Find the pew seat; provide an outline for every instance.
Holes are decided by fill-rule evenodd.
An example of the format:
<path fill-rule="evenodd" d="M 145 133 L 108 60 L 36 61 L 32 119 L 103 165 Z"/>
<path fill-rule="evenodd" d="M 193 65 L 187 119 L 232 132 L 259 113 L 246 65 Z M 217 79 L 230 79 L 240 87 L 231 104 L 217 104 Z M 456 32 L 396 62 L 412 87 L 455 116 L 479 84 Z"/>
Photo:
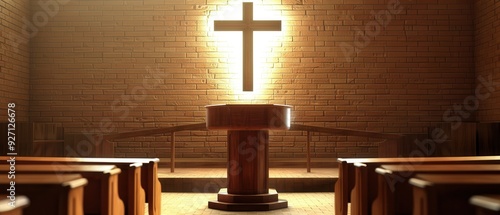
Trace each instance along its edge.
<path fill-rule="evenodd" d="M 79 174 L 64 174 L 60 175 L 52 174 L 28 174 L 16 173 L 15 178 L 15 193 L 25 195 L 30 201 L 30 205 L 23 210 L 23 214 L 30 215 L 84 215 L 83 207 L 84 199 L 84 188 L 87 184 L 88 181 Z M 9 189 L 11 180 L 6 177 L 0 177 L 0 189 L 3 191 Z"/>
<path fill-rule="evenodd" d="M 454 174 L 500 174 L 500 165 L 496 164 L 427 164 L 419 165 L 382 165 L 374 170 L 378 175 L 378 179 L 377 196 L 372 205 L 372 214 L 376 215 L 389 214 L 412 214 L 412 204 L 413 200 L 412 195 L 412 187 L 408 184 L 408 180 L 418 174 L 433 174 L 437 173 Z"/>
<path fill-rule="evenodd" d="M 491 194 L 500 193 L 500 174 L 417 174 L 415 177 L 410 179 L 409 182 L 413 187 L 413 214 L 424 215 L 441 215 L 445 214 L 462 215 L 467 215 L 474 214 L 475 208 L 469 204 L 469 198 L 478 194 Z"/>
<path fill-rule="evenodd" d="M 476 207 L 476 215 L 500 215 L 500 192 L 499 194 L 493 195 L 476 195 L 471 197 L 469 201 L 472 205 Z"/>
<path fill-rule="evenodd" d="M 377 158 L 338 158 L 339 170 L 339 177 L 335 185 L 335 191 L 336 195 L 335 202 L 335 208 L 336 214 L 347 215 L 347 203 L 351 201 L 351 214 L 356 215 L 360 214 L 365 215 L 371 214 L 371 207 L 369 207 L 374 200 L 377 194 L 376 185 L 377 187 L 377 173 L 375 173 L 375 169 L 381 165 L 386 164 L 407 164 L 411 165 L 422 164 L 443 164 L 447 163 L 468 164 L 466 163 L 475 164 L 496 163 L 500 163 L 500 156 L 463 156 L 459 157 L 417 157 Z M 361 163 L 365 164 L 366 169 L 360 169 L 364 172 L 359 172 L 360 168 L 356 168 L 355 163 Z M 366 189 L 365 193 L 361 192 Z"/>
<path fill-rule="evenodd" d="M 64 164 L 35 165 L 27 164 L 18 164 L 16 167 L 16 172 L 26 174 L 52 174 L 59 176 L 66 174 L 78 174 L 87 179 L 88 183 L 84 190 L 84 213 L 87 214 L 115 215 L 124 215 L 124 205 L 118 194 L 118 176 L 122 171 L 114 165 L 86 165 Z M 0 169 L 5 169 L 9 167 L 6 165 L 0 165 Z"/>
<path fill-rule="evenodd" d="M 97 164 L 114 165 L 121 169 L 122 171 L 119 178 L 119 192 L 120 196 L 125 202 L 127 214 L 142 215 L 144 214 L 144 203 L 147 202 L 149 207 L 149 215 L 161 215 L 161 185 L 158 178 L 158 168 L 159 158 L 94 158 L 60 157 L 32 157 L 20 156 L 16 158 L 16 163 L 21 164 L 45 164 L 62 163 L 91 164 Z M 8 157 L 0 157 L 0 159 L 8 159 Z M 143 165 L 137 165 L 137 163 L 141 163 Z"/>

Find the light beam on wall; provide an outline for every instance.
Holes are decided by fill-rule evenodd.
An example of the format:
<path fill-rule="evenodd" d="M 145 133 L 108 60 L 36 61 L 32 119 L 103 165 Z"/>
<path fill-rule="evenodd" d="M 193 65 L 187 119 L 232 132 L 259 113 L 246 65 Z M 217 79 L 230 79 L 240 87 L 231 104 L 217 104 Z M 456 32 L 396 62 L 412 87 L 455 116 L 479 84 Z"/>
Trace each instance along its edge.
<path fill-rule="evenodd" d="M 264 91 L 271 82 L 270 77 L 273 69 L 277 53 L 272 48 L 282 46 L 280 39 L 284 32 L 274 30 L 283 30 L 281 22 L 282 19 L 280 11 L 274 11 L 269 7 L 265 7 L 271 5 L 253 4 L 250 2 L 238 3 L 226 6 L 221 6 L 218 11 L 210 16 L 209 22 L 214 24 L 210 28 L 217 42 L 218 50 L 227 54 L 227 62 L 230 75 L 230 85 L 234 94 L 238 96 L 238 99 L 254 99 Z M 250 49 L 250 52 L 245 53 L 245 49 Z M 246 34 L 241 32 L 246 30 Z M 249 39 L 249 34 L 253 43 Z"/>

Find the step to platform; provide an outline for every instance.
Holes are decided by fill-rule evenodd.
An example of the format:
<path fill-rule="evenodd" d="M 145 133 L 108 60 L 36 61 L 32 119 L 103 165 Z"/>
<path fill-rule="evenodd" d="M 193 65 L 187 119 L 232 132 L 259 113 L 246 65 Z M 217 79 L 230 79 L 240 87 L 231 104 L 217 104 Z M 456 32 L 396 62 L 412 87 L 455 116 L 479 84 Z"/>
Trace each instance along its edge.
<path fill-rule="evenodd" d="M 227 158 L 175 158 L 175 168 L 225 168 L 227 165 Z M 306 168 L 307 163 L 305 158 L 269 158 L 269 164 L 270 168 Z M 337 158 L 312 158 L 310 164 L 312 168 L 338 168 Z M 160 160 L 159 167 L 162 168 L 170 168 L 170 158 L 163 158 Z"/>
<path fill-rule="evenodd" d="M 182 192 L 205 193 L 218 193 L 221 188 L 227 187 L 227 170 L 224 168 L 176 168 L 175 172 L 171 173 L 169 168 L 159 168 L 159 179 L 162 185 L 162 192 Z M 275 189 L 279 192 L 334 192 L 334 185 L 338 178 L 338 168 L 313 168 L 309 174 L 305 168 L 270 168 L 269 173 L 269 187 Z"/>

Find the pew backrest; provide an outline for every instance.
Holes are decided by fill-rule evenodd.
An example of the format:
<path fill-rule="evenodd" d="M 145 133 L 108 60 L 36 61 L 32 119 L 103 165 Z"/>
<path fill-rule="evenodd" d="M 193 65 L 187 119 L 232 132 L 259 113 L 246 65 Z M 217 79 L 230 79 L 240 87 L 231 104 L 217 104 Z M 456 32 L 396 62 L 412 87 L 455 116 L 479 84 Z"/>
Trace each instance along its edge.
<path fill-rule="evenodd" d="M 94 213 L 115 215 L 124 213 L 124 202 L 119 198 L 118 191 L 118 176 L 122 171 L 114 165 L 79 165 L 72 163 L 57 163 L 44 165 L 36 164 L 28 164 L 16 165 L 16 172 L 24 174 L 53 174 L 58 177 L 61 177 L 67 174 L 78 174 L 87 179 L 88 183 L 84 190 L 84 209 L 85 213 Z M 0 169 L 4 169 L 8 168 L 8 165 L 0 165 Z"/>
<path fill-rule="evenodd" d="M 52 174 L 30 174 L 16 173 L 15 178 L 15 192 L 25 194 L 30 200 L 30 205 L 24 211 L 28 214 L 51 215 L 83 215 L 83 199 L 84 193 L 83 189 L 87 185 L 88 181 L 79 174 L 64 174 L 60 175 Z M 11 180 L 6 177 L 0 177 L 0 189 L 5 190 L 9 189 Z"/>
<path fill-rule="evenodd" d="M 410 179 L 409 182 L 413 187 L 414 204 L 413 210 L 413 214 L 432 215 L 446 214 L 463 215 L 474 214 L 474 207 L 468 203 L 471 196 L 478 194 L 494 194 L 500 192 L 500 174 L 417 174 L 415 177 Z"/>
<path fill-rule="evenodd" d="M 409 179 L 413 177 L 417 174 L 500 174 L 500 165 L 496 164 L 423 164 L 410 166 L 402 165 L 382 165 L 374 171 L 379 174 L 377 187 L 372 189 L 377 189 L 377 196 L 372 205 L 372 214 L 394 213 L 409 214 L 412 212 L 412 207 L 413 197 L 411 191 L 411 186 L 407 183 Z"/>
<path fill-rule="evenodd" d="M 383 164 L 408 164 L 415 165 L 424 163 L 429 164 L 435 164 L 452 162 L 463 163 L 484 163 L 493 162 L 500 163 L 500 156 L 462 156 L 458 157 L 407 157 L 385 158 L 339 158 L 337 159 L 339 170 L 339 177 L 335 185 L 335 191 L 336 195 L 335 202 L 335 208 L 336 214 L 347 215 L 347 206 L 348 202 L 352 202 L 351 195 L 355 186 L 356 177 L 355 176 L 354 163 L 362 163 L 367 164 L 368 172 L 370 178 L 376 178 L 375 168 Z M 368 194 L 371 196 L 376 196 L 376 194 L 372 194 L 372 189 L 368 189 Z M 371 181 L 372 185 L 377 183 L 377 181 Z M 372 199 L 363 202 L 369 202 L 374 200 Z"/>
<path fill-rule="evenodd" d="M 161 215 L 161 184 L 158 178 L 158 168 L 159 158 L 99 158 L 91 157 L 87 158 L 69 157 L 40 157 L 18 156 L 16 159 L 16 163 L 21 164 L 26 164 L 39 163 L 43 164 L 50 163 L 71 163 L 94 164 L 110 164 L 115 165 L 119 168 L 124 169 L 128 166 L 134 163 L 142 163 L 142 167 L 140 171 L 141 176 L 140 183 L 142 187 L 142 191 L 137 189 L 135 193 L 145 192 L 145 202 L 147 202 L 149 206 L 149 215 Z M 131 210 L 136 211 L 135 213 L 141 214 L 140 207 L 137 209 L 132 208 Z M 128 194 L 123 193 L 122 189 L 120 189 L 120 196 L 127 196 Z M 5 156 L 0 156 L 0 159 L 7 160 L 10 158 Z M 131 207 L 130 203 L 127 207 Z M 132 191 L 128 192 L 132 194 Z M 138 199 L 141 199 L 140 195 Z"/>

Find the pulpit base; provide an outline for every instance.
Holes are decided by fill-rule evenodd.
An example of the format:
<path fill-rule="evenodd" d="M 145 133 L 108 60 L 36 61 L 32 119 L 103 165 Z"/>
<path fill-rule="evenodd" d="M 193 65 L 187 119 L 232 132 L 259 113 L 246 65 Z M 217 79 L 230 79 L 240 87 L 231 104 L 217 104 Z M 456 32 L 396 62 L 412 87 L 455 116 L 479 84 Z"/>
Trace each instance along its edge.
<path fill-rule="evenodd" d="M 280 209 L 288 207 L 288 203 L 286 200 L 278 199 L 278 194 L 275 189 L 270 189 L 268 194 L 241 195 L 235 194 L 228 194 L 226 188 L 224 188 L 219 191 L 218 195 L 218 199 L 215 201 L 209 201 L 208 206 L 209 208 L 214 209 L 228 211 L 266 211 Z"/>

